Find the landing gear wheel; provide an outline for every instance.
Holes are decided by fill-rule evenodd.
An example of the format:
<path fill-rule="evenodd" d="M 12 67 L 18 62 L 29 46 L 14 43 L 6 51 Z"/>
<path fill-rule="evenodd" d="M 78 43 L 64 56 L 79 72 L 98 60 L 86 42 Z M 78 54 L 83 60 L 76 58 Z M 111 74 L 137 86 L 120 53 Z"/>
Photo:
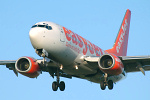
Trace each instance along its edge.
<path fill-rule="evenodd" d="M 58 85 L 56 81 L 55 80 L 52 84 L 52 87 L 53 91 L 57 91 L 58 87 Z"/>
<path fill-rule="evenodd" d="M 103 90 L 107 89 L 106 88 L 105 82 L 101 82 L 100 85 L 101 89 Z"/>
<path fill-rule="evenodd" d="M 108 81 L 108 86 L 109 90 L 112 90 L 113 88 L 113 81 L 111 80 Z"/>
<path fill-rule="evenodd" d="M 65 89 L 65 84 L 62 80 L 59 84 L 59 87 L 60 91 L 64 91 Z"/>
<path fill-rule="evenodd" d="M 61 81 L 60 83 L 60 80 L 59 73 L 60 75 L 59 70 L 58 68 L 56 73 L 57 77 L 57 80 L 52 83 L 52 87 L 53 91 L 57 91 L 59 86 L 60 91 L 64 91 L 65 89 L 65 85 L 64 81 Z"/>

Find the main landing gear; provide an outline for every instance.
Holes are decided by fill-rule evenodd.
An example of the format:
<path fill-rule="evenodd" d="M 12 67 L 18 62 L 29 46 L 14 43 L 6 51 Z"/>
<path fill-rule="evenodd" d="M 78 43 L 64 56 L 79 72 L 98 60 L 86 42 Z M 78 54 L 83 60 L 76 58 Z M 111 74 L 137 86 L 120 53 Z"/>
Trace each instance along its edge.
<path fill-rule="evenodd" d="M 113 89 L 113 81 L 111 80 L 106 79 L 108 78 L 108 76 L 106 72 L 104 76 L 104 81 L 100 83 L 100 86 L 102 90 L 105 90 L 106 88 L 107 85 L 110 91 L 111 90 Z"/>
<path fill-rule="evenodd" d="M 59 70 L 60 70 L 58 67 L 56 72 L 55 72 L 57 75 L 57 80 L 52 83 L 52 89 L 53 91 L 57 91 L 58 89 L 59 86 L 60 91 L 64 91 L 65 89 L 65 85 L 64 81 L 62 81 L 60 82 L 59 74 Z M 46 61 L 45 57 L 49 56 L 48 55 L 48 53 L 43 49 L 39 49 L 37 50 L 36 51 L 36 52 L 38 55 L 43 57 L 43 66 L 45 66 Z M 50 75 L 54 78 L 54 74 L 52 71 L 52 75 L 50 71 L 49 70 Z"/>
<path fill-rule="evenodd" d="M 52 87 L 53 91 L 57 91 L 58 89 L 59 86 L 60 91 L 64 91 L 65 89 L 65 85 L 64 81 L 62 81 L 60 82 L 59 74 L 59 70 L 57 70 L 57 81 L 55 81 L 52 83 Z"/>
<path fill-rule="evenodd" d="M 62 80 L 60 83 L 55 81 L 52 83 L 52 87 L 53 91 L 57 91 L 58 89 L 59 86 L 60 91 L 64 91 L 65 89 L 65 84 Z"/>

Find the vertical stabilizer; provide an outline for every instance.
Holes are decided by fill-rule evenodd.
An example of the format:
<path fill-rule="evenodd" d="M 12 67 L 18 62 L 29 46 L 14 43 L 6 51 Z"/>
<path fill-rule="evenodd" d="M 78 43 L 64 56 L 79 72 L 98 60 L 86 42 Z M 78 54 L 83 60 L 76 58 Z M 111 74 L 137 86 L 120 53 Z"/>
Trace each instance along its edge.
<path fill-rule="evenodd" d="M 127 52 L 128 40 L 129 32 L 130 22 L 131 12 L 128 8 L 126 12 L 120 28 L 114 44 L 112 48 L 113 49 L 106 50 L 106 52 L 115 54 L 117 56 L 126 56 Z"/>

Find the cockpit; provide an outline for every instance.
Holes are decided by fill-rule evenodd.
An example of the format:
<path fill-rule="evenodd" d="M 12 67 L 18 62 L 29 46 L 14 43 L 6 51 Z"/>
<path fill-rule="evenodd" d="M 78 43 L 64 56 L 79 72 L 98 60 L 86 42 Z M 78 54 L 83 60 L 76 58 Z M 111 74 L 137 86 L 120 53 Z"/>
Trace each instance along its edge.
<path fill-rule="evenodd" d="M 52 30 L 52 27 L 47 25 L 33 25 L 31 28 L 39 27 L 49 29 L 47 30 Z"/>

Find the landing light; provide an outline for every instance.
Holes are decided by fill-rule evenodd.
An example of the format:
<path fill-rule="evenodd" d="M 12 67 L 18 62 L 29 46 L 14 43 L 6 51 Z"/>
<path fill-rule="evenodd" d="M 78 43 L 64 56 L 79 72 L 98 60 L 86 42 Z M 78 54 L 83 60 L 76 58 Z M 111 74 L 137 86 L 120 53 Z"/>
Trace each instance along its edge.
<path fill-rule="evenodd" d="M 63 65 L 61 65 L 60 68 L 61 71 L 63 69 Z"/>
<path fill-rule="evenodd" d="M 78 66 L 76 64 L 75 67 L 76 71 L 78 68 Z"/>

